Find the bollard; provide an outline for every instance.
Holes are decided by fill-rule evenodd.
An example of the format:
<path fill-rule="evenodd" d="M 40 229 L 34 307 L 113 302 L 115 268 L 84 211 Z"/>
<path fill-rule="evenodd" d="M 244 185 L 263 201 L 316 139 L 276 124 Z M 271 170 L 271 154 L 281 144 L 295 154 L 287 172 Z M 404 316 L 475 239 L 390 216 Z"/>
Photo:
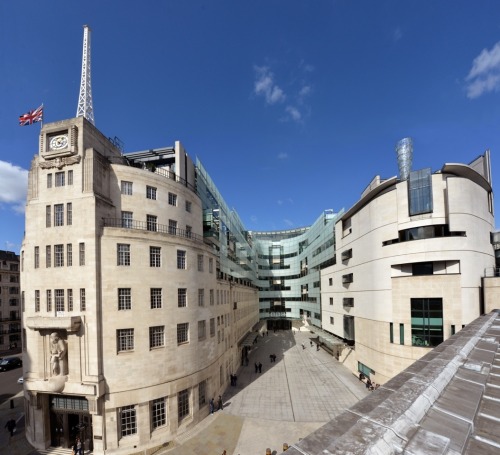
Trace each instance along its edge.
<path fill-rule="evenodd" d="M 10 401 L 10 409 L 14 409 L 14 401 L 12 398 Z"/>
<path fill-rule="evenodd" d="M 283 443 L 283 452 L 287 451 L 289 447 L 287 443 Z"/>

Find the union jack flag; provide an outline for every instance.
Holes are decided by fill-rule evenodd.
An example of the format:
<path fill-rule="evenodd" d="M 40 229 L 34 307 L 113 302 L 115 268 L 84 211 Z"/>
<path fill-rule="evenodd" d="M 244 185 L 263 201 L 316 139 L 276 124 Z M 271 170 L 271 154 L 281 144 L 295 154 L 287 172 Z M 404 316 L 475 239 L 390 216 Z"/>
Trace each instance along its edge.
<path fill-rule="evenodd" d="M 34 110 L 30 111 L 27 113 L 20 116 L 19 117 L 19 125 L 22 126 L 30 125 L 36 122 L 39 122 L 43 120 L 43 103 L 41 106 Z"/>

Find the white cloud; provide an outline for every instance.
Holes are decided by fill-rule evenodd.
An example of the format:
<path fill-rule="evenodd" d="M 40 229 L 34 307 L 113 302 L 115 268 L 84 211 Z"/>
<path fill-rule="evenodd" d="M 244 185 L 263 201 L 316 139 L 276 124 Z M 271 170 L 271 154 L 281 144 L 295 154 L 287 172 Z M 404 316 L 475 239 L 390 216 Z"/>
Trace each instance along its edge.
<path fill-rule="evenodd" d="M 487 92 L 500 91 L 500 42 L 497 42 L 491 50 L 483 49 L 479 55 L 473 60 L 472 67 L 466 78 L 467 84 L 467 97 L 473 99 L 478 97 Z"/>
<path fill-rule="evenodd" d="M 268 67 L 254 67 L 256 75 L 256 80 L 254 84 L 254 88 L 255 94 L 260 96 L 264 96 L 266 103 L 271 105 L 276 103 L 283 102 L 286 98 L 284 91 L 274 82 L 274 76 Z"/>
<path fill-rule="evenodd" d="M 299 98 L 303 98 L 310 94 L 311 92 L 311 87 L 309 86 L 304 86 L 300 89 L 299 94 Z"/>
<path fill-rule="evenodd" d="M 286 152 L 282 152 L 278 154 L 278 159 L 286 159 L 288 158 L 288 154 Z"/>
<path fill-rule="evenodd" d="M 283 203 L 283 201 L 281 200 L 277 200 L 277 204 L 280 205 L 284 204 Z"/>
<path fill-rule="evenodd" d="M 299 110 L 296 108 L 292 106 L 287 106 L 285 110 L 288 115 L 293 121 L 300 122 L 302 118 L 302 116 Z"/>
<path fill-rule="evenodd" d="M 5 161 L 0 161 L 0 204 L 6 204 L 11 205 L 13 210 L 20 213 L 24 213 L 26 200 L 27 188 L 28 171 Z"/>
<path fill-rule="evenodd" d="M 393 34 L 393 38 L 395 42 L 399 41 L 401 39 L 402 35 L 402 31 L 400 27 L 398 27 L 394 30 Z"/>

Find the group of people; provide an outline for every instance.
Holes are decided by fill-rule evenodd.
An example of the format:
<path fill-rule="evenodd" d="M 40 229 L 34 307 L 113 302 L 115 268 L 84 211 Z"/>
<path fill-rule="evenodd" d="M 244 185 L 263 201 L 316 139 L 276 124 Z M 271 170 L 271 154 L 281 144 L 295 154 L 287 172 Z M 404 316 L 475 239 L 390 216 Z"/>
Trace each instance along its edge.
<path fill-rule="evenodd" d="M 231 386 L 236 386 L 237 384 L 237 375 L 235 374 L 230 374 L 230 378 Z"/>
<path fill-rule="evenodd" d="M 223 410 L 223 401 L 221 395 L 219 395 L 216 405 L 214 398 L 211 398 L 209 402 L 209 410 L 210 414 L 213 414 L 216 410 Z"/>
<path fill-rule="evenodd" d="M 374 383 L 376 382 L 372 382 L 370 378 L 364 375 L 364 373 L 360 372 L 359 375 L 359 379 L 360 381 L 365 383 L 366 388 L 371 391 L 375 390 L 381 385 Z M 365 380 L 366 378 L 366 382 Z"/>
<path fill-rule="evenodd" d="M 262 364 L 260 361 L 259 363 L 255 362 L 255 373 L 261 373 L 262 371 Z"/>
<path fill-rule="evenodd" d="M 270 361 L 271 363 L 275 363 L 276 359 L 276 355 L 274 354 L 270 354 Z"/>

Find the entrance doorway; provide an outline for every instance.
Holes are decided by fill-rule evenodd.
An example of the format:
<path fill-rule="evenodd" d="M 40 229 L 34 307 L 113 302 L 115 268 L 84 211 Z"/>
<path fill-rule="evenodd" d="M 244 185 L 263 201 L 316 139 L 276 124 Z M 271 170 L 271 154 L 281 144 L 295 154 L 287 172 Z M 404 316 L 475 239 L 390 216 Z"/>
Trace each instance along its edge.
<path fill-rule="evenodd" d="M 289 319 L 268 319 L 267 322 L 267 329 L 272 331 L 277 330 L 291 330 L 292 326 L 292 321 Z"/>

